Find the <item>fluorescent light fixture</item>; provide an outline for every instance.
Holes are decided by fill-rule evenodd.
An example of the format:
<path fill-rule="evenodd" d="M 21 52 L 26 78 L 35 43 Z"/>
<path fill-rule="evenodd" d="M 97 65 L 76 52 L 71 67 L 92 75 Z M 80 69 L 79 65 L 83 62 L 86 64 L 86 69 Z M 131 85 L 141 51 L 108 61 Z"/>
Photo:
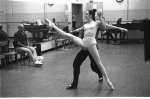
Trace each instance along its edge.
<path fill-rule="evenodd" d="M 66 4 L 71 3 L 76 1 L 74 0 L 10 0 L 12 1 L 16 1 L 29 2 L 42 3 L 47 3 L 60 4 Z"/>

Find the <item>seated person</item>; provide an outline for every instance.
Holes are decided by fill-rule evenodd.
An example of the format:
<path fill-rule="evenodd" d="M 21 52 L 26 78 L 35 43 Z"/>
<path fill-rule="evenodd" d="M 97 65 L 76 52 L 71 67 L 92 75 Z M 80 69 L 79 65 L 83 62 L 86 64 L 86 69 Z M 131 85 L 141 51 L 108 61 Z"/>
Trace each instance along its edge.
<path fill-rule="evenodd" d="M 119 42 L 117 42 L 117 40 L 113 37 L 112 32 L 108 30 L 109 31 L 106 30 L 105 30 L 101 31 L 101 32 L 104 37 L 106 34 L 107 38 L 107 45 L 109 42 L 109 37 L 111 37 L 111 38 L 114 42 L 114 44 L 119 44 Z"/>
<path fill-rule="evenodd" d="M 122 38 L 119 38 L 123 40 L 125 39 L 125 36 L 127 32 L 126 31 L 122 31 L 118 29 L 110 29 L 102 31 L 103 36 L 104 35 L 107 35 L 107 44 L 109 40 L 109 37 L 111 37 L 111 38 L 114 42 L 114 44 L 119 44 L 119 42 L 117 42 L 117 38 L 114 38 L 112 34 L 112 33 L 116 35 L 119 33 L 122 35 L 122 34 L 124 35 L 120 37 Z"/>
<path fill-rule="evenodd" d="M 115 29 L 116 34 L 118 32 L 119 33 L 120 32 L 122 36 L 123 34 L 122 38 L 119 39 L 125 39 L 126 32 L 122 31 L 116 31 Z M 120 27 L 119 24 L 120 26 L 122 22 L 122 18 L 119 18 L 117 21 L 117 26 Z"/>
<path fill-rule="evenodd" d="M 119 18 L 117 21 L 117 25 L 120 25 L 122 21 L 122 18 Z"/>
<path fill-rule="evenodd" d="M 106 30 L 101 30 L 102 35 L 105 36 L 106 34 L 107 38 L 107 44 L 109 44 L 109 36 L 114 42 L 114 44 L 119 44 L 113 36 L 111 32 Z M 105 21 L 105 17 L 102 17 L 104 21 Z"/>
<path fill-rule="evenodd" d="M 0 23 L 0 41 L 4 41 L 8 40 L 8 37 L 6 32 L 4 30 L 3 32 L 3 27 Z"/>
<path fill-rule="evenodd" d="M 34 61 L 32 62 L 35 62 L 35 64 L 42 64 L 41 61 L 43 60 L 39 61 L 38 62 L 37 53 L 34 47 L 28 46 L 27 40 L 27 36 L 24 30 L 24 25 L 23 24 L 19 24 L 18 27 L 19 30 L 14 34 L 14 39 L 15 45 L 13 46 L 15 46 L 17 51 L 24 52 L 28 53 L 30 58 Z"/>
<path fill-rule="evenodd" d="M 55 18 L 52 18 L 52 21 L 55 25 L 57 24 L 55 24 L 56 20 Z"/>
<path fill-rule="evenodd" d="M 0 42 L 7 41 L 8 39 L 7 33 L 4 31 L 3 32 L 3 27 L 0 23 Z M 3 46 L 2 48 L 1 46 L 2 52 L 7 52 L 8 51 L 8 47 L 7 46 Z"/>
<path fill-rule="evenodd" d="M 49 31 L 53 32 L 52 33 L 57 31 L 54 30 L 56 29 L 54 29 L 48 26 L 49 27 Z M 52 22 L 56 25 L 55 23 L 56 19 L 54 18 L 52 18 Z"/>
<path fill-rule="evenodd" d="M 103 35 L 107 35 L 107 43 L 109 43 L 109 37 L 111 37 L 111 38 L 114 42 L 114 44 L 119 44 L 119 42 L 117 42 L 117 38 L 114 38 L 112 34 L 113 33 L 116 35 L 119 33 L 124 36 L 121 36 L 120 40 L 121 39 L 125 39 L 126 32 L 124 31 L 119 30 L 121 29 L 110 29 L 108 30 L 103 30 L 102 33 Z M 117 25 L 119 25 L 121 24 L 122 20 L 122 18 L 119 18 L 117 21 Z M 119 27 L 120 26 L 118 26 L 118 27 Z"/>

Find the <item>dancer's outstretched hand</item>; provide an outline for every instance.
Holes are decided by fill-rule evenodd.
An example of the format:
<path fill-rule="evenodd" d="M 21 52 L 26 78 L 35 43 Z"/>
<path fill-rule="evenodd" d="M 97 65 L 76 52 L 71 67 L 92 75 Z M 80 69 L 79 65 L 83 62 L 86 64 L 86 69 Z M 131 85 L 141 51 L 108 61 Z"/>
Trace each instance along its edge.
<path fill-rule="evenodd" d="M 55 25 L 53 22 L 48 19 L 45 18 L 44 20 L 47 22 L 50 27 L 54 27 Z"/>

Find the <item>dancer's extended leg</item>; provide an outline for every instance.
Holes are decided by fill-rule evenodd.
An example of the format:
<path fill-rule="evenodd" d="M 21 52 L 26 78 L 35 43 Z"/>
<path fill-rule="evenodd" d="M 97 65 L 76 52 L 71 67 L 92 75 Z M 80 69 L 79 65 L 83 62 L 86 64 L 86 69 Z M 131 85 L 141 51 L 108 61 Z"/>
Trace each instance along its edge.
<path fill-rule="evenodd" d="M 98 51 L 96 47 L 96 44 L 92 44 L 88 49 L 94 59 L 96 63 L 100 69 L 103 75 L 104 76 L 109 87 L 113 90 L 114 88 L 111 82 L 110 82 L 105 69 L 100 59 L 100 57 Z"/>
<path fill-rule="evenodd" d="M 83 44 L 82 39 L 71 34 L 65 32 L 53 24 L 50 20 L 46 19 L 45 20 L 48 24 L 49 26 L 54 28 L 59 34 L 60 35 L 66 38 L 67 38 L 71 39 L 74 43 L 80 47 L 85 48 Z"/>

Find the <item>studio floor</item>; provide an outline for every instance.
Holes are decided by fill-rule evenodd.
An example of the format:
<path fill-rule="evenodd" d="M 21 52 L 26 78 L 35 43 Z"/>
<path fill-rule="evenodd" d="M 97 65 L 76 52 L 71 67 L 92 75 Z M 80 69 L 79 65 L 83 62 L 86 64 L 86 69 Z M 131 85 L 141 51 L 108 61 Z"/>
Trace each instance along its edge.
<path fill-rule="evenodd" d="M 0 83 L 1 87 L 0 96 L 3 97 L 150 97 L 150 62 L 144 62 L 144 44 L 125 44 L 117 45 L 109 44 L 98 42 L 99 47 L 99 51 L 101 58 L 102 62 L 105 67 L 109 77 L 115 88 L 115 90 L 111 92 L 104 79 L 103 83 L 98 83 L 98 75 L 93 72 L 90 67 L 90 62 L 88 57 L 83 64 L 82 63 L 80 74 L 78 88 L 77 90 L 66 90 L 66 87 L 72 83 L 73 77 L 73 68 L 72 64 L 74 59 L 76 55 L 81 49 L 73 45 L 70 49 L 65 51 L 60 49 L 56 50 L 52 50 L 41 55 L 44 56 L 43 64 L 41 67 L 37 67 L 32 63 L 26 61 L 25 66 L 22 61 L 18 67 L 14 64 L 12 69 L 10 70 L 1 69 L 0 72 L 1 76 Z"/>

